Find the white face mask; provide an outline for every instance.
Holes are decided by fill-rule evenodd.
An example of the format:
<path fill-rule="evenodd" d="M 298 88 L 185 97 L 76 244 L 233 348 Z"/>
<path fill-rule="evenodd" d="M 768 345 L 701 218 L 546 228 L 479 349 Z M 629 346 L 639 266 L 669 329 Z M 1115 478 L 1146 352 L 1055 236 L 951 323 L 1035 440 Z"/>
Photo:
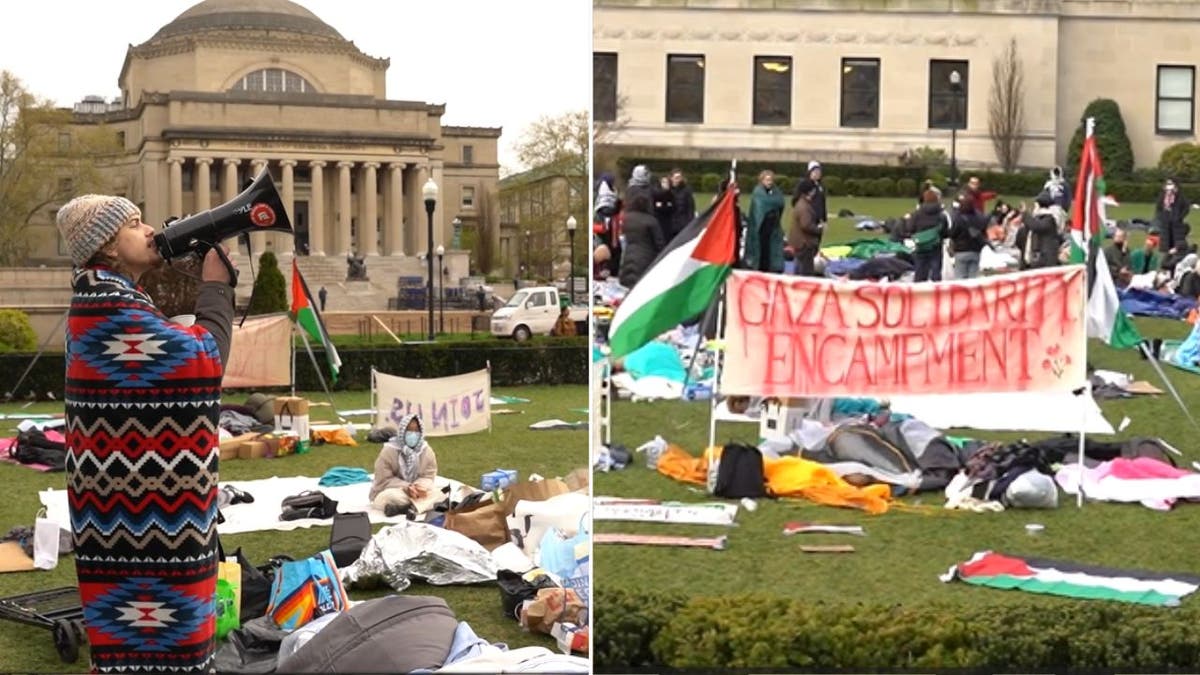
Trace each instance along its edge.
<path fill-rule="evenodd" d="M 404 442 L 407 447 L 415 449 L 418 445 L 421 439 L 421 433 L 418 431 L 404 431 Z"/>

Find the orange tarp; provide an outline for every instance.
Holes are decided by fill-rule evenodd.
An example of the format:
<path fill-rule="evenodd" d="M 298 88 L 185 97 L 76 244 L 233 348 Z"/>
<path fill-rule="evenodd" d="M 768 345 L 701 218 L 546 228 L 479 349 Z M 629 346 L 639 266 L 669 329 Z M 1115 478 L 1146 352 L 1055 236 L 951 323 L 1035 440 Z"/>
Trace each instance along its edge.
<path fill-rule="evenodd" d="M 800 498 L 824 505 L 859 508 L 873 514 L 887 512 L 891 499 L 890 486 L 880 484 L 860 488 L 849 484 L 824 464 L 795 457 L 785 457 L 774 459 L 763 457 L 764 475 L 769 493 L 775 497 Z M 708 456 L 694 457 L 676 445 L 669 445 L 658 459 L 657 470 L 668 477 L 684 482 L 702 485 L 707 483 Z M 721 447 L 711 449 L 711 455 L 719 458 Z"/>

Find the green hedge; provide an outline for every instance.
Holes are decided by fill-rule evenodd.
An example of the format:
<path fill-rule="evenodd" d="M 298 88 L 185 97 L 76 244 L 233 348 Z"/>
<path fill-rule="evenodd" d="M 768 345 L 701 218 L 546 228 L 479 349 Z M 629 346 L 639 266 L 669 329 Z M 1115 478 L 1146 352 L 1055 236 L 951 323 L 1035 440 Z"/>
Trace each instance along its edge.
<path fill-rule="evenodd" d="M 465 373 L 483 368 L 490 360 L 493 386 L 587 384 L 589 372 L 588 342 L 586 337 L 549 339 L 521 345 L 510 340 L 483 340 L 465 343 L 418 344 L 369 349 L 340 349 L 339 354 L 343 363 L 335 390 L 370 390 L 370 371 L 373 366 L 384 373 L 408 377 L 438 377 Z M 43 353 L 14 396 L 21 399 L 31 391 L 43 398 L 48 391 L 61 401 L 64 388 L 65 361 L 63 353 Z M 320 381 L 306 352 L 301 349 L 296 354 L 296 388 L 308 391 L 321 390 Z M 12 373 L 5 390 L 12 386 L 29 365 L 33 355 L 28 353 L 0 354 L 0 371 Z M 314 354 L 322 369 L 321 375 L 328 378 L 323 351 L 314 348 Z"/>
<path fill-rule="evenodd" d="M 1193 669 L 1200 660 L 1200 632 L 1193 629 L 1200 617 L 1197 609 L 1163 609 L 1097 601 L 1004 605 L 906 607 L 881 604 L 819 604 L 759 595 L 683 599 L 678 597 L 600 589 L 595 604 L 594 664 L 597 672 L 653 667 L 677 668 L 838 669 L 866 672 L 882 669 L 985 669 L 990 672 L 1062 671 L 1066 669 L 1145 670 Z"/>

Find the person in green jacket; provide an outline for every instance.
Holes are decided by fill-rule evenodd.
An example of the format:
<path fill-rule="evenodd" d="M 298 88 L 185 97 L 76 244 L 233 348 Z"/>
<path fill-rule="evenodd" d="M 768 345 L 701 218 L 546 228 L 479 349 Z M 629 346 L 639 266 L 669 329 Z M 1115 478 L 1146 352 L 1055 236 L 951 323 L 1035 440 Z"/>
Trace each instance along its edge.
<path fill-rule="evenodd" d="M 1161 256 L 1159 249 L 1160 238 L 1157 229 L 1150 229 L 1142 249 L 1134 250 L 1130 255 L 1130 270 L 1135 275 L 1145 274 L 1149 272 L 1157 272 L 1161 266 Z"/>
<path fill-rule="evenodd" d="M 782 273 L 784 269 L 784 239 L 781 221 L 785 200 L 783 193 L 774 183 L 774 173 L 768 169 L 759 174 L 759 181 L 752 194 L 745 245 L 745 262 L 748 269 L 767 272 Z"/>

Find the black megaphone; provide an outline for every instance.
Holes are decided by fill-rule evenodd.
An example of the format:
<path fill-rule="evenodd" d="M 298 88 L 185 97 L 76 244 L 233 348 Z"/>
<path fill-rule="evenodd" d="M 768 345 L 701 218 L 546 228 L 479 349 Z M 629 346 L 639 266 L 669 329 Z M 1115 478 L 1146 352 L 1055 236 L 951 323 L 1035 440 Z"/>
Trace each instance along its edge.
<path fill-rule="evenodd" d="M 165 261 L 195 254 L 202 257 L 209 249 L 216 249 L 230 274 L 230 285 L 237 286 L 237 271 L 219 245 L 222 241 L 248 233 L 273 231 L 294 234 L 290 219 L 269 172 L 264 169 L 245 190 L 226 203 L 203 212 L 167 222 L 154 239 L 155 246 Z"/>

